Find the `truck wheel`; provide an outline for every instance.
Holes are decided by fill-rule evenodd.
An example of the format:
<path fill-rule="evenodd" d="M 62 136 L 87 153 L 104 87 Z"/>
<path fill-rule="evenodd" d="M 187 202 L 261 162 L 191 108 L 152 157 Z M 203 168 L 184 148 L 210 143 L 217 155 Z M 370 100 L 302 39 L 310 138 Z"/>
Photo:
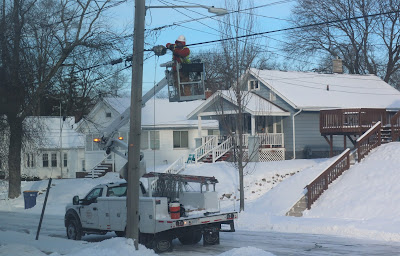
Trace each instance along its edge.
<path fill-rule="evenodd" d="M 116 235 L 119 237 L 125 237 L 126 233 L 125 231 L 115 231 Z"/>
<path fill-rule="evenodd" d="M 189 232 L 184 235 L 185 236 L 178 237 L 179 240 L 181 244 L 186 245 L 191 245 L 196 244 L 201 240 L 202 236 L 202 234 L 200 230 L 197 231 Z"/>
<path fill-rule="evenodd" d="M 153 242 L 153 249 L 156 253 L 171 252 L 173 249 L 172 241 L 171 237 L 164 235 L 160 236 L 155 236 Z"/>
<path fill-rule="evenodd" d="M 203 235 L 203 244 L 206 245 L 210 245 L 219 244 L 219 231 L 205 231 Z"/>
<path fill-rule="evenodd" d="M 81 240 L 82 236 L 82 230 L 80 222 L 73 216 L 71 216 L 68 220 L 66 230 L 68 239 L 77 240 Z"/>

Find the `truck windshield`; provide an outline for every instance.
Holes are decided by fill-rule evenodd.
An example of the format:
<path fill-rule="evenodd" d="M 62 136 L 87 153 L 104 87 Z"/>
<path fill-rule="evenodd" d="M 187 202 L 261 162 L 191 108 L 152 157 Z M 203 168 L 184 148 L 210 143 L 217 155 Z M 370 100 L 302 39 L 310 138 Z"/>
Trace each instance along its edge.
<path fill-rule="evenodd" d="M 95 188 L 85 197 L 86 198 L 84 199 L 88 201 L 93 200 L 101 196 L 102 194 L 103 189 L 101 188 Z"/>

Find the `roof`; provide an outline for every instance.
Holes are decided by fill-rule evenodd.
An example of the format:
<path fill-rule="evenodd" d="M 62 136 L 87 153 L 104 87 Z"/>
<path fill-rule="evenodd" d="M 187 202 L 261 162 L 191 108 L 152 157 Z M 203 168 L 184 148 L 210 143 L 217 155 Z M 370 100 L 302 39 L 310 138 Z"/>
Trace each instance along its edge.
<path fill-rule="evenodd" d="M 73 117 L 66 117 L 64 122 L 61 117 L 45 116 L 41 116 L 39 117 L 27 117 L 24 122 L 26 126 L 27 125 L 30 132 L 35 135 L 34 137 L 38 139 L 38 144 L 40 148 L 47 149 L 51 149 L 60 148 L 61 144 L 63 149 L 81 148 L 85 148 L 85 135 L 77 132 L 74 129 L 76 125 L 74 121 L 76 119 Z M 61 137 L 59 136 L 61 131 Z"/>
<path fill-rule="evenodd" d="M 249 72 L 283 99 L 295 109 L 316 110 L 334 108 L 375 108 L 400 109 L 400 92 L 385 82 L 375 75 L 333 74 L 324 74 L 308 72 L 283 71 L 269 70 L 261 70 L 252 68 Z"/>
<path fill-rule="evenodd" d="M 203 100 L 199 100 L 184 102 L 171 102 L 167 99 L 151 98 L 142 109 L 142 127 L 156 127 L 160 128 L 175 127 L 198 127 L 198 120 L 188 120 L 187 115 L 205 101 Z M 124 112 L 130 105 L 130 98 L 104 98 L 104 102 L 115 109 L 120 114 Z M 207 128 L 218 128 L 218 121 L 212 120 L 202 120 L 202 127 Z"/>
<path fill-rule="evenodd" d="M 242 95 L 242 105 L 244 106 L 244 110 L 248 113 L 255 115 L 267 115 L 286 116 L 291 114 L 278 106 L 272 103 L 266 99 L 252 92 L 244 91 Z M 237 100 L 235 96 L 235 92 L 232 90 L 220 90 L 215 93 L 188 115 L 188 119 L 200 114 L 215 102 L 218 98 L 222 98 L 230 102 L 235 105 L 237 105 Z"/>

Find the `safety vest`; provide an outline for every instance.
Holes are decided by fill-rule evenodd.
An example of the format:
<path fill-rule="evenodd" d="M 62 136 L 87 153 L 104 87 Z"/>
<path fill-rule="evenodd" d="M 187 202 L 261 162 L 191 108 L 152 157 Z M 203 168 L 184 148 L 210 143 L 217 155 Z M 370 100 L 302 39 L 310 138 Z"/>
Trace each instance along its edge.
<path fill-rule="evenodd" d="M 189 58 L 190 52 L 189 55 L 188 55 L 185 57 L 179 57 L 181 61 L 181 63 L 186 64 L 190 64 L 190 59 Z M 184 48 L 182 49 L 189 48 L 185 46 L 186 47 L 182 47 Z"/>

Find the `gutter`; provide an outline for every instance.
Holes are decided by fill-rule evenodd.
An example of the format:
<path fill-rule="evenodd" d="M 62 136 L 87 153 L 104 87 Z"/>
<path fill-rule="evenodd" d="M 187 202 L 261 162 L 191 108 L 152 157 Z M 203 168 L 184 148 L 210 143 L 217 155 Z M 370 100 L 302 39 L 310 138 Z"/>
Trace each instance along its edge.
<path fill-rule="evenodd" d="M 293 136 L 293 158 L 291 159 L 296 159 L 296 154 L 295 150 L 296 142 L 295 144 L 296 139 L 295 134 L 295 117 L 303 111 L 303 108 L 302 108 L 292 116 L 292 120 Z"/>

